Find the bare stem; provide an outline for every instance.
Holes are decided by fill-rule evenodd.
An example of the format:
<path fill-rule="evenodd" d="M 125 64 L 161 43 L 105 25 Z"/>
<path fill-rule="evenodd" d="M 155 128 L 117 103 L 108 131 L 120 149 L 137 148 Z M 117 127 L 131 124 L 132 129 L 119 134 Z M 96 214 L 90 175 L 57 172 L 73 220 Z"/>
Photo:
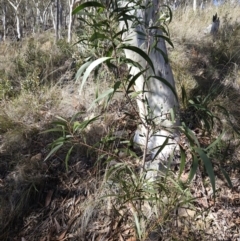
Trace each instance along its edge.
<path fill-rule="evenodd" d="M 148 149 L 149 132 L 150 127 L 148 126 L 147 125 L 146 132 L 146 136 L 144 150 L 142 162 L 142 166 L 141 173 L 142 171 L 142 174 L 145 169 L 146 158 Z"/>

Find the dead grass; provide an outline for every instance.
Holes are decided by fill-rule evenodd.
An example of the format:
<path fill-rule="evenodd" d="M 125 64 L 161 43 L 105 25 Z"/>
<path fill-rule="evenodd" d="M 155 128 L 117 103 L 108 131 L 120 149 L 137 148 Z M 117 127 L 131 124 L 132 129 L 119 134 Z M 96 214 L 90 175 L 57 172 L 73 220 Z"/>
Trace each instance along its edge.
<path fill-rule="evenodd" d="M 171 36 L 174 42 L 188 43 L 189 42 L 195 42 L 200 40 L 204 42 L 210 38 L 212 38 L 204 33 L 205 28 L 209 26 L 212 22 L 212 17 L 216 12 L 220 18 L 220 30 L 223 24 L 224 16 L 229 15 L 230 20 L 229 24 L 233 24 L 235 22 L 240 23 L 239 9 L 239 5 L 233 8 L 232 5 L 225 4 L 218 7 L 211 6 L 203 10 L 198 11 L 194 13 L 191 7 L 184 9 L 180 9 L 173 12 L 173 21 L 170 25 L 170 30 Z"/>
<path fill-rule="evenodd" d="M 170 27 L 171 36 L 175 45 L 175 49 L 169 51 L 174 73 L 175 79 L 178 84 L 178 92 L 181 100 L 182 96 L 182 88 L 184 88 L 189 100 L 198 96 L 203 98 L 210 94 L 212 97 L 208 104 L 209 109 L 216 113 L 221 119 L 228 118 L 219 113 L 219 109 L 215 108 L 218 104 L 228 110 L 235 125 L 235 129 L 239 129 L 240 124 L 239 113 L 239 106 L 231 104 L 239 99 L 238 89 L 240 61 L 239 55 L 240 47 L 239 38 L 240 34 L 239 25 L 240 20 L 239 11 L 239 5 L 234 8 L 226 4 L 217 8 L 213 7 L 194 13 L 192 9 L 178 10 L 174 13 L 173 21 Z M 211 24 L 212 16 L 217 12 L 220 17 L 220 28 L 217 36 L 214 40 L 210 35 L 204 34 L 204 28 Z M 218 130 L 226 128 L 229 129 L 226 121 L 226 127 L 218 126 Z M 182 102 L 182 106 L 186 111 L 187 105 Z"/>

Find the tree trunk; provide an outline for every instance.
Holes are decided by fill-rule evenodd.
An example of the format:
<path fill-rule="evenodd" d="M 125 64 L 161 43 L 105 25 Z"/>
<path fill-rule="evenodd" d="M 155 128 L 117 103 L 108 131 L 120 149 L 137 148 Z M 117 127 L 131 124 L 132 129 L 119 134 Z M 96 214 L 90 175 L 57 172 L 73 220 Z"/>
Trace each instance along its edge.
<path fill-rule="evenodd" d="M 16 15 L 16 20 L 17 34 L 17 40 L 19 41 L 20 40 L 22 36 L 21 35 L 21 28 L 19 15 L 17 10 Z"/>
<path fill-rule="evenodd" d="M 193 11 L 196 11 L 197 9 L 197 0 L 193 0 Z"/>
<path fill-rule="evenodd" d="M 67 42 L 70 43 L 71 43 L 72 39 L 72 28 L 73 20 L 72 16 L 73 6 L 75 2 L 75 0 L 69 0 L 69 16 L 68 31 L 68 37 Z"/>
<path fill-rule="evenodd" d="M 56 26 L 55 31 L 55 38 L 57 42 L 59 38 L 59 0 L 55 0 L 55 21 L 56 25 L 55 28 Z"/>
<path fill-rule="evenodd" d="M 3 24 L 3 41 L 7 40 L 6 39 L 6 17 L 7 11 L 6 6 L 4 3 L 3 8 L 2 22 Z"/>
<path fill-rule="evenodd" d="M 146 77 L 154 75 L 153 70 L 152 69 L 148 71 L 147 76 L 140 76 L 135 83 L 135 91 L 143 92 L 137 101 L 140 117 L 143 123 L 135 134 L 134 141 L 139 144 L 144 146 L 151 154 L 153 158 L 156 155 L 159 148 L 165 141 L 169 144 L 164 147 L 162 151 L 158 154 L 154 160 L 145 164 L 145 168 L 157 170 L 161 169 L 162 162 L 168 161 L 169 156 L 173 153 L 177 145 L 177 133 L 174 127 L 179 124 L 179 108 L 178 101 L 172 90 L 157 78 L 150 78 L 146 83 Z M 159 35 L 163 35 L 162 31 L 158 29 L 149 30 L 144 28 L 143 24 L 138 24 L 133 30 L 132 26 L 132 22 L 129 22 L 129 31 L 125 34 L 124 39 L 131 39 L 131 41 L 127 41 L 126 43 L 140 48 L 147 53 L 149 52 L 149 56 L 154 66 L 155 70 L 155 76 L 165 79 L 175 90 L 175 84 L 171 68 L 168 62 L 166 62 L 162 54 L 154 48 L 150 48 L 155 40 L 153 36 Z M 136 10 L 136 15 L 138 19 L 142 19 L 149 28 L 155 21 L 159 19 L 160 4 L 158 0 L 152 0 L 153 5 L 145 10 Z M 126 57 L 131 59 L 141 64 L 142 67 L 147 67 L 146 62 L 141 56 L 130 50 L 125 50 Z M 162 50 L 165 56 L 167 56 L 167 51 L 164 39 L 162 38 L 158 38 L 157 48 Z M 136 67 L 131 67 L 131 74 L 136 75 L 140 70 Z M 176 118 L 173 122 L 170 118 L 171 108 L 176 114 Z M 153 129 L 151 124 L 146 121 L 146 118 L 154 120 L 154 124 L 158 128 Z M 150 170 L 147 175 L 152 178 L 156 177 L 156 172 Z M 147 31 L 149 31 L 148 36 L 144 39 L 142 34 Z M 120 22 L 120 26 L 122 29 L 126 27 L 124 22 Z M 148 6 L 148 1 L 145 1 L 145 5 Z"/>
<path fill-rule="evenodd" d="M 22 36 L 21 35 L 21 27 L 20 23 L 19 10 L 19 6 L 21 2 L 21 0 L 18 1 L 20 2 L 16 2 L 16 3 L 15 5 L 12 1 L 8 0 L 8 1 L 13 8 L 14 8 L 16 16 L 16 24 L 17 36 L 17 40 L 20 40 Z"/>
<path fill-rule="evenodd" d="M 51 10 L 52 24 L 55 31 L 56 34 L 56 15 L 54 15 L 54 9 L 53 11 L 54 6 L 54 2 L 51 6 L 51 9 L 49 10 Z"/>
<path fill-rule="evenodd" d="M 49 1 L 47 5 L 44 9 L 44 10 L 42 14 L 42 20 L 43 30 L 46 30 L 48 23 L 48 18 L 49 20 L 48 14 L 49 16 L 48 9 L 51 3 L 51 1 Z"/>
<path fill-rule="evenodd" d="M 36 19 L 35 17 L 36 21 L 35 24 L 33 26 L 33 32 L 35 32 L 35 27 L 37 31 L 38 34 L 40 31 L 40 26 L 41 18 L 41 14 L 39 6 L 39 2 L 37 2 L 39 1 L 35 2 L 36 12 Z"/>
<path fill-rule="evenodd" d="M 59 1 L 59 9 L 58 13 L 59 17 L 58 15 L 59 23 L 59 39 L 63 38 L 62 37 L 62 33 L 63 19 L 63 10 L 61 1 Z"/>

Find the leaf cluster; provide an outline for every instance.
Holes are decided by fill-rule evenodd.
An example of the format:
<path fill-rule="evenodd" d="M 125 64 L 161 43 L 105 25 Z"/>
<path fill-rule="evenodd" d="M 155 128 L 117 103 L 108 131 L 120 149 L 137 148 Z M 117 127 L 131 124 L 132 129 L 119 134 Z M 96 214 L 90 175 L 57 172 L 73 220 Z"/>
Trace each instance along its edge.
<path fill-rule="evenodd" d="M 69 159 L 74 147 L 79 145 L 80 143 L 84 144 L 85 142 L 85 130 L 88 126 L 89 125 L 96 120 L 97 120 L 98 116 L 82 121 L 78 121 L 77 119 L 81 113 L 82 112 L 79 112 L 72 117 L 70 121 L 67 120 L 59 116 L 58 116 L 56 121 L 53 122 L 54 128 L 46 130 L 42 133 L 58 133 L 59 137 L 52 142 L 50 148 L 51 150 L 46 157 L 45 160 L 57 153 L 58 150 L 64 146 L 70 147 L 69 148 L 65 157 L 65 165 L 67 172 L 68 170 L 68 165 Z"/>

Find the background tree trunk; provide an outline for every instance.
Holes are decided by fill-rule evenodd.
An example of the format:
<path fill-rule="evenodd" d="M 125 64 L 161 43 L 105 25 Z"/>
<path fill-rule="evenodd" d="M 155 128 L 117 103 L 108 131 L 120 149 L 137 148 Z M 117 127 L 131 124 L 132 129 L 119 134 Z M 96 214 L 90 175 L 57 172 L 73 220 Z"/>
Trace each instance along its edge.
<path fill-rule="evenodd" d="M 59 0 L 55 0 L 55 38 L 56 42 L 58 41 L 59 37 Z"/>
<path fill-rule="evenodd" d="M 61 1 L 59 1 L 59 4 L 58 8 L 59 8 L 58 12 L 59 26 L 59 34 L 58 32 L 59 36 L 58 38 L 61 39 L 62 38 L 62 34 L 63 22 L 63 9 Z"/>
<path fill-rule="evenodd" d="M 50 0 L 44 9 L 43 13 L 42 14 L 42 19 L 43 23 L 42 21 L 43 26 L 43 30 L 46 30 L 48 23 L 49 15 L 49 11 L 48 10 L 51 3 L 51 2 Z"/>
<path fill-rule="evenodd" d="M 197 0 L 193 0 L 193 11 L 196 11 L 197 9 Z"/>
<path fill-rule="evenodd" d="M 18 0 L 20 1 L 15 3 L 15 5 L 12 1 L 8 0 L 8 1 L 13 8 L 14 8 L 16 16 L 16 26 L 17 36 L 17 40 L 20 40 L 22 36 L 21 31 L 20 17 L 19 14 L 19 6 L 21 2 L 21 0 Z"/>
<path fill-rule="evenodd" d="M 40 31 L 41 16 L 41 12 L 39 6 L 39 1 L 36 2 L 33 3 L 35 3 L 36 11 L 36 16 L 35 20 L 36 18 L 35 22 L 36 21 L 33 27 L 33 31 L 35 34 L 35 29 L 38 34 Z"/>
<path fill-rule="evenodd" d="M 7 40 L 6 39 L 6 19 L 7 9 L 5 4 L 4 3 L 3 8 L 2 22 L 3 24 L 3 41 Z"/>
<path fill-rule="evenodd" d="M 72 29 L 73 19 L 72 15 L 73 7 L 75 3 L 75 0 L 69 0 L 69 15 L 68 30 L 68 37 L 67 42 L 70 43 L 71 43 L 72 39 Z"/>

